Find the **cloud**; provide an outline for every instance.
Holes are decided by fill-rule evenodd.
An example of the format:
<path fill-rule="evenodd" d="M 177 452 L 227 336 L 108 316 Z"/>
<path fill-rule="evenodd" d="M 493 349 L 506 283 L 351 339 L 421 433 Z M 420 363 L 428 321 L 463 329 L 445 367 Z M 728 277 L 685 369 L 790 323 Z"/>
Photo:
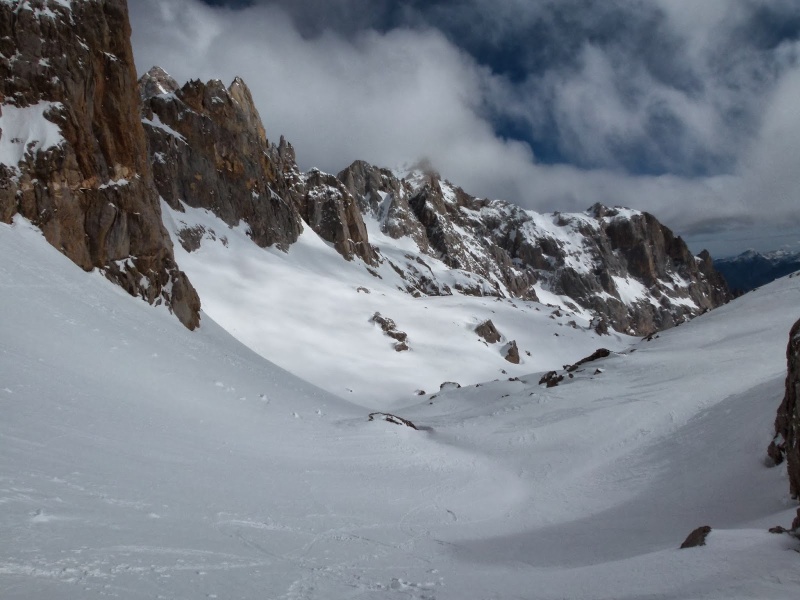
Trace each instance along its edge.
<path fill-rule="evenodd" d="M 600 3 L 582 1 L 460 0 L 455 3 L 376 0 L 337 0 L 255 1 L 242 10 L 211 7 L 196 0 L 138 0 L 130 5 L 135 55 L 140 72 L 157 63 L 179 80 L 243 77 L 252 90 L 271 140 L 283 133 L 295 146 L 302 167 L 336 172 L 357 158 L 388 167 L 428 157 L 441 173 L 473 194 L 507 199 L 537 210 L 582 210 L 596 201 L 648 210 L 679 231 L 692 235 L 757 224 L 766 228 L 788 223 L 798 228 L 800 177 L 792 162 L 800 143 L 800 115 L 793 107 L 800 92 L 799 54 L 791 16 L 800 11 L 792 2 L 749 0 L 661 0 L 651 3 L 616 0 Z M 776 35 L 772 22 L 788 24 Z"/>

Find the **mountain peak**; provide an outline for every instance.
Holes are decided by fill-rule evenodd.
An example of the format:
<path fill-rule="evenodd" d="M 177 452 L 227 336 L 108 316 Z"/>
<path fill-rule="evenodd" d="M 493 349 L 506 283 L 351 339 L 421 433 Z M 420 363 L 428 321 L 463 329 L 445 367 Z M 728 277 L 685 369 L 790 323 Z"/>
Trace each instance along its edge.
<path fill-rule="evenodd" d="M 174 93 L 180 88 L 177 81 L 173 78 L 162 68 L 158 66 L 153 66 L 150 70 L 141 77 L 139 81 L 139 91 L 143 102 L 155 96 Z"/>

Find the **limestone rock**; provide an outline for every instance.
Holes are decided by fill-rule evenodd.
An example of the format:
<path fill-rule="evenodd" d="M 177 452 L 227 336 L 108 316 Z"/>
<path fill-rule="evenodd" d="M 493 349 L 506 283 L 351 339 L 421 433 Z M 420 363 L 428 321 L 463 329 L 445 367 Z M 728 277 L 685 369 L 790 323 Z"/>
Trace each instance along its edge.
<path fill-rule="evenodd" d="M 778 409 L 775 424 L 775 438 L 767 451 L 776 463 L 780 464 L 785 456 L 789 478 L 791 496 L 795 498 L 800 498 L 800 319 L 791 328 L 786 354 L 787 360 L 787 373 L 784 398 Z"/>
<path fill-rule="evenodd" d="M 570 365 L 565 365 L 564 368 L 569 374 L 577 370 L 580 366 L 585 364 L 589 362 L 595 361 L 610 356 L 611 352 L 607 349 L 603 348 L 600 348 L 588 356 L 585 357 L 574 364 Z"/>
<path fill-rule="evenodd" d="M 420 430 L 414 423 L 409 420 L 390 413 L 375 412 L 368 415 L 368 421 L 381 420 L 394 424 L 408 427 L 415 430 Z"/>
<path fill-rule="evenodd" d="M 520 364 L 520 357 L 518 348 L 515 340 L 512 340 L 503 350 L 505 360 L 513 364 Z"/>
<path fill-rule="evenodd" d="M 502 337 L 500 333 L 496 328 L 491 319 L 489 319 L 479 324 L 475 329 L 475 331 L 479 337 L 483 339 L 488 343 L 492 344 L 500 342 Z"/>
<path fill-rule="evenodd" d="M 303 194 L 301 178 L 294 160 L 293 150 L 282 140 L 282 147 L 270 146 L 249 89 L 238 77 L 226 88 L 218 79 L 203 83 L 194 79 L 181 87 L 159 67 L 154 67 L 138 81 L 143 102 L 142 118 L 148 138 L 156 185 L 161 196 L 173 209 L 182 210 L 181 202 L 191 207 L 208 209 L 229 225 L 234 226 L 243 221 L 249 226 L 249 236 L 261 247 L 276 245 L 285 251 L 302 233 L 302 222 L 296 205 Z"/>
<path fill-rule="evenodd" d="M 440 391 L 446 391 L 450 390 L 459 389 L 462 387 L 459 383 L 455 382 L 443 382 L 440 386 Z"/>
<path fill-rule="evenodd" d="M 0 3 L 0 112 L 11 121 L 27 123 L 9 143 L 20 145 L 17 164 L 0 164 L 0 219 L 8 223 L 18 213 L 40 228 L 48 242 L 85 270 L 97 268 L 131 294 L 153 303 L 165 303 L 189 329 L 199 325 L 199 299 L 190 282 L 175 264 L 171 241 L 161 222 L 160 207 L 149 164 L 145 134 L 140 121 L 140 106 L 131 47 L 127 6 L 124 0 L 64 3 L 53 0 L 11 1 Z"/>
<path fill-rule="evenodd" d="M 385 335 L 393 339 L 397 342 L 394 346 L 397 352 L 405 351 L 409 350 L 408 342 L 408 336 L 405 332 L 397 330 L 396 323 L 391 319 L 384 317 L 377 311 L 370 320 L 380 326 Z"/>

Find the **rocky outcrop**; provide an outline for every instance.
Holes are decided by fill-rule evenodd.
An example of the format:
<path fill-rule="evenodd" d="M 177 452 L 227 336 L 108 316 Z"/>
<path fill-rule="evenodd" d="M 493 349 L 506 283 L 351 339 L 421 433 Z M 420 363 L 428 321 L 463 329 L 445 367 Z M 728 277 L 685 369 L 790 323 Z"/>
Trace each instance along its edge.
<path fill-rule="evenodd" d="M 175 264 L 171 242 L 162 224 L 160 207 L 148 160 L 146 139 L 139 117 L 140 107 L 131 48 L 127 6 L 124 0 L 67 3 L 55 0 L 0 1 L 0 140 L 4 149 L 0 171 L 0 219 L 7 223 L 18 213 L 40 228 L 48 242 L 85 270 L 100 269 L 114 282 L 151 303 L 165 303 L 188 328 L 199 325 L 199 299 L 190 282 Z"/>
<path fill-rule="evenodd" d="M 370 320 L 378 325 L 384 333 L 384 334 L 393 339 L 396 340 L 394 347 L 397 352 L 400 352 L 409 350 L 408 341 L 408 335 L 404 332 L 398 330 L 396 324 L 392 319 L 384 317 L 377 311 Z"/>
<path fill-rule="evenodd" d="M 423 293 L 452 293 L 452 289 L 465 294 L 537 299 L 535 285 L 569 298 L 578 305 L 597 314 L 595 329 L 604 334 L 610 326 L 619 331 L 644 335 L 673 326 L 728 301 L 730 294 L 707 252 L 692 257 L 685 243 L 648 213 L 596 205 L 584 213 L 541 215 L 504 202 L 477 199 L 446 181 L 430 169 L 416 169 L 402 177 L 359 161 L 338 174 L 365 213 L 378 220 L 383 232 L 395 238 L 410 236 L 422 252 L 440 260 L 450 269 L 468 274 L 452 287 L 437 286 L 435 278 L 414 289 Z M 412 264 L 397 267 L 408 275 Z"/>
<path fill-rule="evenodd" d="M 358 204 L 339 179 L 332 175 L 326 174 L 318 170 L 313 170 L 304 177 L 305 193 L 300 203 L 300 212 L 303 218 L 320 237 L 332 243 L 337 251 L 349 261 L 356 255 L 369 264 L 375 264 L 377 258 L 374 249 L 370 246 L 366 227 Z"/>
<path fill-rule="evenodd" d="M 284 142 L 280 149 L 270 145 L 249 90 L 242 80 L 237 78 L 226 88 L 218 79 L 207 82 L 191 81 L 181 87 L 160 68 L 154 67 L 138 81 L 143 103 L 142 118 L 148 137 L 156 185 L 161 196 L 173 209 L 182 210 L 181 202 L 191 207 L 208 209 L 229 225 L 234 226 L 244 221 L 254 242 L 263 247 L 275 245 L 284 250 L 295 242 L 303 229 L 297 206 L 304 192 L 292 149 Z"/>
<path fill-rule="evenodd" d="M 711 533 L 712 529 L 710 526 L 701 526 L 691 532 L 680 546 L 680 549 L 684 549 L 705 546 L 708 535 Z"/>
<path fill-rule="evenodd" d="M 270 144 L 249 90 L 241 78 L 236 78 L 227 88 L 218 79 L 207 82 L 191 81 L 180 87 L 164 70 L 154 66 L 139 82 L 140 93 L 144 101 L 143 120 L 148 135 L 156 183 L 163 198 L 175 209 L 181 210 L 181 203 L 210 210 L 230 226 L 245 222 L 255 243 L 263 247 L 274 245 L 285 250 L 296 241 L 302 231 L 304 222 L 348 260 L 358 256 L 371 265 L 376 263 L 376 255 L 370 244 L 360 208 L 345 186 L 336 177 L 314 170 L 305 175 L 300 173 L 292 146 L 282 136 L 278 145 Z"/>
<path fill-rule="evenodd" d="M 519 352 L 518 347 L 515 340 L 511 340 L 503 350 L 504 358 L 507 361 L 513 364 L 520 364 L 520 356 Z"/>
<path fill-rule="evenodd" d="M 783 400 L 778 409 L 775 424 L 775 437 L 769 448 L 768 453 L 775 463 L 779 464 L 786 460 L 790 486 L 790 492 L 793 498 L 800 498 L 800 319 L 791 328 L 787 350 L 787 375 L 785 383 L 785 394 Z"/>

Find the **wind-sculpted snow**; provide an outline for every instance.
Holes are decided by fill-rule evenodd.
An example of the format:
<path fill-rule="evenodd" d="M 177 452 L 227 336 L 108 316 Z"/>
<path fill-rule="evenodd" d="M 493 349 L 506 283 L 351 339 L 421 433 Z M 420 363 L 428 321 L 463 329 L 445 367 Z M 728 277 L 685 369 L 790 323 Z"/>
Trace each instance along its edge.
<path fill-rule="evenodd" d="M 462 599 L 467 598 L 719 598 L 792 599 L 800 594 L 795 537 L 766 533 L 769 526 L 790 522 L 796 506 L 789 498 L 785 472 L 765 468 L 761 459 L 785 377 L 784 345 L 800 299 L 800 278 L 783 279 L 689 323 L 578 366 L 555 389 L 538 385 L 541 371 L 460 388 L 455 385 L 387 407 L 356 406 L 315 388 L 256 356 L 204 315 L 202 329 L 189 333 L 161 308 L 138 302 L 96 274 L 84 273 L 51 247 L 35 229 L 17 217 L 14 225 L 0 224 L 0 407 L 0 540 L 0 588 L 4 599 L 113 597 L 341 599 L 364 598 Z M 713 528 L 703 548 L 677 549 L 687 533 L 706 523 Z M 272 251 L 274 260 L 290 262 L 320 243 L 310 240 L 288 252 Z M 239 263 L 242 276 L 259 277 L 258 263 L 247 253 Z M 406 317 L 384 311 L 409 331 L 415 349 L 422 342 Z M 508 336 L 510 310 L 491 315 L 500 332 Z M 378 297 L 387 290 L 373 287 L 368 294 L 353 289 L 351 298 Z M 237 230 L 226 230 L 230 245 L 246 243 Z M 373 324 L 365 323 L 381 344 L 391 344 Z M 589 352 L 574 353 L 564 364 L 574 364 Z M 395 421 L 369 417 L 370 412 L 394 415 Z M 321 272 L 328 264 L 306 263 Z M 226 275 L 231 286 L 244 280 Z"/>

